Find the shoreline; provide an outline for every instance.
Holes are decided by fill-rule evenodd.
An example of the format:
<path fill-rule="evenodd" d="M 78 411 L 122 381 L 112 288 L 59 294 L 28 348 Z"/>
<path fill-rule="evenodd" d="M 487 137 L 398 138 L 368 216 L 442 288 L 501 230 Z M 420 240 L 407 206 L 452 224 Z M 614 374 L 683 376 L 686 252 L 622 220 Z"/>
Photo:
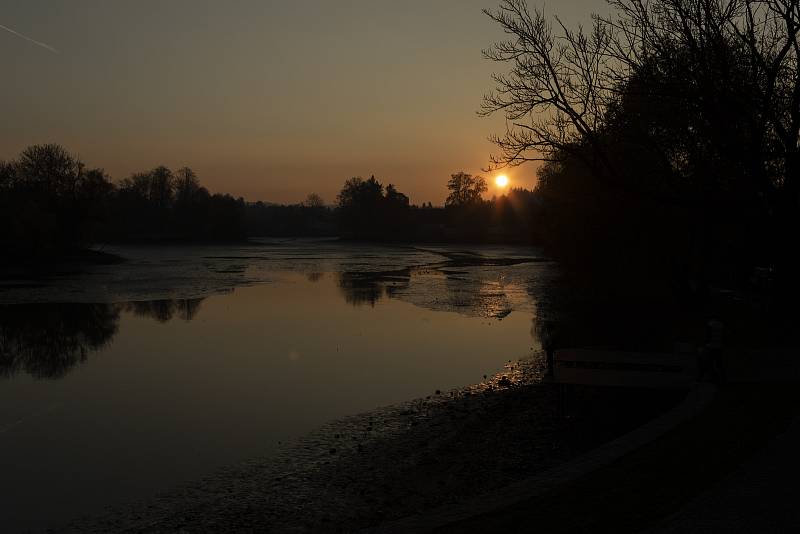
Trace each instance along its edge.
<path fill-rule="evenodd" d="M 210 476 L 144 501 L 111 508 L 107 514 L 79 519 L 53 532 L 89 532 L 132 530 L 139 532 L 206 531 L 237 531 L 254 527 L 281 532 L 348 532 L 368 528 L 477 497 L 508 486 L 564 463 L 653 419 L 681 400 L 673 394 L 587 390 L 579 393 L 592 405 L 586 413 L 566 418 L 557 417 L 555 388 L 542 381 L 543 354 L 535 353 L 525 359 L 507 364 L 504 371 L 473 385 L 335 420 L 285 446 L 273 457 L 253 459 L 218 471 Z M 620 413 L 620 406 L 637 406 Z M 630 403 L 632 394 L 640 402 Z"/>
<path fill-rule="evenodd" d="M 92 248 L 84 248 L 61 254 L 38 256 L 16 256 L 7 261 L 0 269 L 0 282 L 5 282 L 17 279 L 28 280 L 36 280 L 54 276 L 64 272 L 85 271 L 88 267 L 116 265 L 126 262 L 126 258 L 119 255 Z"/>

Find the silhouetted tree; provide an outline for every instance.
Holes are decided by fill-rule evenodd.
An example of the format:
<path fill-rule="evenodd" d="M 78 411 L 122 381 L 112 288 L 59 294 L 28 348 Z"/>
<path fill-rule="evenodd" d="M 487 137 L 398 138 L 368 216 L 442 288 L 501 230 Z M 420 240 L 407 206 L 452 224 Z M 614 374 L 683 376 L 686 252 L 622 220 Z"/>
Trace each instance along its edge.
<path fill-rule="evenodd" d="M 248 236 L 279 236 L 283 237 L 332 236 L 338 235 L 336 225 L 334 210 L 324 205 L 320 198 L 310 198 L 300 204 L 292 205 L 278 205 L 259 202 L 248 204 L 245 209 L 245 225 Z"/>
<path fill-rule="evenodd" d="M 39 191 L 51 198 L 66 197 L 74 194 L 78 183 L 83 174 L 84 164 L 65 150 L 62 146 L 54 144 L 34 145 L 24 149 L 16 162 L 16 172 L 19 185 L 23 186 L 32 191 Z"/>
<path fill-rule="evenodd" d="M 101 169 L 87 169 L 83 163 L 59 145 L 33 145 L 25 149 L 15 161 L 3 163 L 0 167 L 0 183 L 3 193 L 0 203 L 6 224 L 0 229 L 0 243 L 11 255 L 32 256 L 51 255 L 78 248 L 91 241 L 99 219 L 103 216 L 108 197 L 114 189 Z"/>
<path fill-rule="evenodd" d="M 368 209 L 377 210 L 383 199 L 384 188 L 382 184 L 376 180 L 372 175 L 368 180 L 364 180 L 360 177 L 355 177 L 348 179 L 337 197 L 337 203 L 339 208 L 345 210 L 354 209 L 363 210 Z"/>
<path fill-rule="evenodd" d="M 491 137 L 501 152 L 491 158 L 494 165 L 517 165 L 531 161 L 549 161 L 572 151 L 575 146 L 585 144 L 590 147 L 598 171 L 612 171 L 599 144 L 596 131 L 602 126 L 606 107 L 613 99 L 615 82 L 623 73 L 617 73 L 613 60 L 608 53 L 612 37 L 606 26 L 597 20 L 587 35 L 582 28 L 573 31 L 558 23 L 560 33 L 555 34 L 551 23 L 540 8 L 530 11 L 525 0 L 503 0 L 497 10 L 484 10 L 485 14 L 498 23 L 510 39 L 496 43 L 483 53 L 490 60 L 512 65 L 508 73 L 493 75 L 498 88 L 485 96 L 481 114 L 504 113 L 508 126 L 505 135 Z"/>
<path fill-rule="evenodd" d="M 730 102 L 716 102 L 714 91 L 721 90 L 724 95 L 743 91 L 740 110 L 754 117 L 749 126 L 762 140 L 775 142 L 774 151 L 769 154 L 783 182 L 782 186 L 796 195 L 798 191 L 800 155 L 800 80 L 797 75 L 800 52 L 797 42 L 800 31 L 800 4 L 795 0 L 662 0 L 644 3 L 638 0 L 613 0 L 609 4 L 615 8 L 615 18 L 597 19 L 616 32 L 614 57 L 633 72 L 637 72 L 643 63 L 655 60 L 658 64 L 669 65 L 681 60 L 686 69 L 683 76 L 696 86 L 697 94 L 705 98 L 698 103 L 713 121 L 729 118 L 730 112 L 723 107 Z"/>
<path fill-rule="evenodd" d="M 797 262 L 790 239 L 800 221 L 793 165 L 800 129 L 800 92 L 797 73 L 800 8 L 795 0 L 652 0 L 611 0 L 612 15 L 594 18 L 590 30 L 572 30 L 557 20 L 553 25 L 539 9 L 530 10 L 524 0 L 503 0 L 498 10 L 486 12 L 510 37 L 484 52 L 487 58 L 511 66 L 508 73 L 495 75 L 496 89 L 485 97 L 482 114 L 502 113 L 507 120 L 507 133 L 493 138 L 499 149 L 492 165 L 516 165 L 541 159 L 540 185 L 550 246 L 579 266 L 607 266 L 614 257 L 620 274 L 643 269 L 664 269 L 701 288 L 708 277 L 743 277 L 756 263 L 780 264 L 788 276 Z"/>
<path fill-rule="evenodd" d="M 323 200 L 321 196 L 315 193 L 310 193 L 303 202 L 302 205 L 309 208 L 323 208 L 325 205 Z"/>
<path fill-rule="evenodd" d="M 479 176 L 473 176 L 462 171 L 451 175 L 447 187 L 450 192 L 446 200 L 446 206 L 464 206 L 479 203 L 482 199 L 482 194 L 486 192 L 488 188 L 485 179 Z"/>
<path fill-rule="evenodd" d="M 185 166 L 173 174 L 170 169 L 160 166 L 146 173 L 136 173 L 121 182 L 116 200 L 115 220 L 116 238 L 140 239 L 205 240 L 236 239 L 244 237 L 244 215 L 245 207 L 243 199 L 235 199 L 229 195 L 211 194 L 202 186 L 193 170 Z"/>
<path fill-rule="evenodd" d="M 152 170 L 149 174 L 150 185 L 148 195 L 149 201 L 156 209 L 163 210 L 168 208 L 172 203 L 174 197 L 175 187 L 175 179 L 171 170 L 163 166 L 159 166 Z"/>
<path fill-rule="evenodd" d="M 0 190 L 4 191 L 8 191 L 13 187 L 15 175 L 14 166 L 11 162 L 0 160 Z"/>
<path fill-rule="evenodd" d="M 384 186 L 373 176 L 367 180 L 357 177 L 347 180 L 337 199 L 337 210 L 339 215 L 340 229 L 343 236 L 352 239 L 390 240 L 399 239 L 408 234 L 408 214 L 410 209 L 408 197 L 398 191 L 390 183 L 384 195 Z"/>
<path fill-rule="evenodd" d="M 409 198 L 404 194 L 399 192 L 393 184 L 389 184 L 386 188 L 386 193 L 385 198 L 388 205 L 393 206 L 398 206 L 404 208 L 409 207 Z"/>
<path fill-rule="evenodd" d="M 452 174 L 446 186 L 450 192 L 445 203 L 451 235 L 451 238 L 461 241 L 481 241 L 485 238 L 490 222 L 491 210 L 489 204 L 483 201 L 482 194 L 488 190 L 485 180 L 479 176 L 473 176 L 464 172 Z"/>
<path fill-rule="evenodd" d="M 174 181 L 175 197 L 176 204 L 181 205 L 188 205 L 195 202 L 202 189 L 196 174 L 188 167 L 183 167 L 175 173 Z"/>
<path fill-rule="evenodd" d="M 129 177 L 122 180 L 119 185 L 120 192 L 144 201 L 149 201 L 150 181 L 150 177 L 149 173 L 134 173 Z"/>
<path fill-rule="evenodd" d="M 85 173 L 77 189 L 75 210 L 82 215 L 81 244 L 85 245 L 93 243 L 106 236 L 106 225 L 111 215 L 116 189 L 109 176 L 101 169 L 88 169 Z"/>

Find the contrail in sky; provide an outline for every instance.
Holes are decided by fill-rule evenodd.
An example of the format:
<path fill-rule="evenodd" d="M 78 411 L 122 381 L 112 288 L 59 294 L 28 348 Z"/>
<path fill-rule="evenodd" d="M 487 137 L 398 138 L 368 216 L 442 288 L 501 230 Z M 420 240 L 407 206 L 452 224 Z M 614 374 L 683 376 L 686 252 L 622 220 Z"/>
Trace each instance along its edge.
<path fill-rule="evenodd" d="M 48 50 L 59 55 L 59 51 L 53 47 L 45 43 L 38 41 L 20 33 L 10 28 L 0 24 L 0 28 L 21 38 L 35 44 Z"/>

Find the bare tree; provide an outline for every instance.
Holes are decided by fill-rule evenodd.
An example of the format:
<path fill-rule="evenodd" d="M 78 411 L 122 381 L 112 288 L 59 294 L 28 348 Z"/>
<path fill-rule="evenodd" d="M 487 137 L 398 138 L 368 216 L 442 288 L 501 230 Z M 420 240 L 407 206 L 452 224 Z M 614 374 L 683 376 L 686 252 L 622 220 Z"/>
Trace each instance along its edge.
<path fill-rule="evenodd" d="M 15 164 L 17 179 L 25 183 L 28 187 L 37 188 L 52 195 L 74 196 L 79 182 L 84 173 L 85 167 L 82 161 L 71 154 L 61 145 L 52 144 L 30 146 L 23 150 Z"/>
<path fill-rule="evenodd" d="M 484 11 L 511 37 L 484 51 L 485 58 L 511 66 L 506 74 L 494 74 L 495 90 L 485 95 L 480 114 L 502 113 L 506 120 L 506 134 L 492 137 L 500 152 L 491 158 L 491 167 L 578 157 L 600 176 L 615 178 L 620 163 L 611 156 L 602 130 L 608 125 L 609 113 L 630 88 L 630 81 L 638 74 L 654 67 L 663 71 L 665 98 L 683 98 L 694 111 L 702 131 L 692 130 L 695 140 L 721 154 L 735 146 L 746 142 L 753 155 L 747 169 L 753 179 L 771 172 L 772 180 L 800 202 L 800 38 L 800 0 L 608 0 L 611 16 L 593 16 L 591 29 L 568 29 L 557 16 L 549 19 L 541 8 L 529 9 L 525 0 L 503 0 L 497 10 Z M 748 123 L 745 134 L 727 127 L 734 107 L 746 112 Z M 716 157 L 717 165 L 712 157 L 706 162 L 705 175 L 727 175 L 723 157 Z M 662 160 L 681 161 L 672 148 L 665 147 Z M 758 139 L 761 148 L 752 149 L 752 139 Z M 731 137 L 745 135 L 747 140 Z"/>
<path fill-rule="evenodd" d="M 567 153 L 573 153 L 576 146 L 587 143 L 596 155 L 596 162 L 603 172 L 612 172 L 611 164 L 601 148 L 598 133 L 603 124 L 606 111 L 615 94 L 616 81 L 622 74 L 621 65 L 609 51 L 613 46 L 613 34 L 606 23 L 596 16 L 588 33 L 581 27 L 571 31 L 555 16 L 555 30 L 542 9 L 535 8 L 531 11 L 524 0 L 503 0 L 497 10 L 484 10 L 485 14 L 498 23 L 510 38 L 495 44 L 483 52 L 486 59 L 511 65 L 508 74 L 494 74 L 495 90 L 485 95 L 480 115 L 503 113 L 507 126 L 504 136 L 495 135 L 490 138 L 500 148 L 500 153 L 491 157 L 491 167 L 514 166 L 531 161 L 552 161 Z"/>
<path fill-rule="evenodd" d="M 140 199 L 147 200 L 149 196 L 150 184 L 150 176 L 149 172 L 138 172 L 132 174 L 130 177 L 122 179 L 120 182 L 119 187 L 121 191 L 134 195 Z"/>
<path fill-rule="evenodd" d="M 8 162 L 0 159 L 0 191 L 6 189 L 10 189 L 14 185 L 15 179 L 15 166 L 13 162 Z"/>
<path fill-rule="evenodd" d="M 780 144 L 784 161 L 783 166 L 784 186 L 794 193 L 796 203 L 800 203 L 800 145 L 800 74 L 800 45 L 797 40 L 800 29 L 800 0 L 740 0 L 738 8 L 739 16 L 730 25 L 749 53 L 754 74 L 759 80 L 762 91 L 758 102 L 763 118 Z"/>
<path fill-rule="evenodd" d="M 161 209 L 165 209 L 169 207 L 174 199 L 175 187 L 174 175 L 170 169 L 164 166 L 160 166 L 153 169 L 150 173 L 150 182 L 149 199 L 152 205 Z"/>
<path fill-rule="evenodd" d="M 321 196 L 316 193 L 310 193 L 302 203 L 302 206 L 312 208 L 321 208 L 325 206 L 324 201 Z"/>
<path fill-rule="evenodd" d="M 741 105 L 754 108 L 752 129 L 760 136 L 765 146 L 763 154 L 771 160 L 766 164 L 775 169 L 777 182 L 799 194 L 800 154 L 800 75 L 797 70 L 800 59 L 800 0 L 608 0 L 616 13 L 616 17 L 603 19 L 613 36 L 611 53 L 619 63 L 624 63 L 632 72 L 653 56 L 667 62 L 678 48 L 689 53 L 695 68 L 688 73 L 694 85 L 699 88 L 707 112 L 714 113 L 719 90 L 739 90 L 731 76 L 733 70 L 746 73 L 749 91 Z M 725 127 L 709 129 L 709 135 L 726 135 Z"/>
<path fill-rule="evenodd" d="M 190 167 L 181 167 L 175 174 L 174 181 L 175 199 L 180 204 L 187 204 L 192 201 L 201 188 L 199 181 L 195 172 Z"/>

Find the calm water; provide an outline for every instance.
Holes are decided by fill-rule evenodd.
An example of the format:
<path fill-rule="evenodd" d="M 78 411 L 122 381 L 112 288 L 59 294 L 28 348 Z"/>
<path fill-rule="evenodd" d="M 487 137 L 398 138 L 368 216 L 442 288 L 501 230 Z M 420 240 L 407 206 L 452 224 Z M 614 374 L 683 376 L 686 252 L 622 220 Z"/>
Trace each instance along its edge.
<path fill-rule="evenodd" d="M 534 327 L 537 292 L 549 275 L 545 264 L 513 260 L 533 256 L 530 250 L 501 248 L 471 250 L 357 247 L 327 242 L 297 241 L 242 247 L 191 247 L 170 250 L 138 248 L 116 250 L 131 260 L 125 264 L 98 268 L 86 274 L 65 273 L 42 287 L 12 282 L 0 291 L 0 493 L 0 523 L 9 531 L 55 525 L 116 503 L 141 498 L 246 458 L 270 454 L 280 442 L 302 435 L 329 420 L 476 382 L 539 346 Z"/>

